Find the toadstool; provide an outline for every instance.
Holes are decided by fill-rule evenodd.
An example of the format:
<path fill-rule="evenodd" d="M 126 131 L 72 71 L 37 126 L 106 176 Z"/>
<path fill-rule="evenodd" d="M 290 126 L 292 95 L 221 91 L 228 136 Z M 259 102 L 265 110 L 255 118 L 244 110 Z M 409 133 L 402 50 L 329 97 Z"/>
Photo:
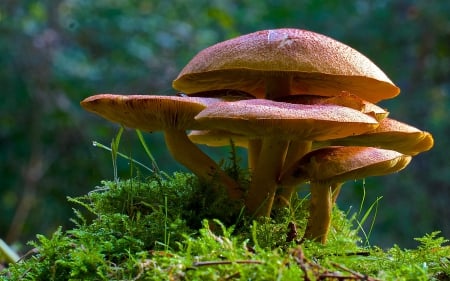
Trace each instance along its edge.
<path fill-rule="evenodd" d="M 359 52 L 344 44 L 324 35 L 305 30 L 286 28 L 265 30 L 244 35 L 218 43 L 199 52 L 184 68 L 173 82 L 174 88 L 188 94 L 197 92 L 220 89 L 232 89 L 245 91 L 259 98 L 271 99 L 293 93 L 332 96 L 337 95 L 344 91 L 351 93 L 371 102 L 375 102 L 394 97 L 399 94 L 399 89 L 391 81 L 373 62 Z"/>
<path fill-rule="evenodd" d="M 387 117 L 389 113 L 385 110 L 376 105 L 365 100 L 355 95 L 344 92 L 343 91 L 341 94 L 330 97 L 314 95 L 292 95 L 280 97 L 274 100 L 279 101 L 297 104 L 322 105 L 336 105 L 348 107 L 357 110 L 374 118 L 378 121 L 380 121 Z M 298 160 L 305 154 L 310 151 L 315 144 L 313 145 L 312 141 L 307 141 L 302 140 L 298 141 L 291 141 L 287 152 L 284 167 L 289 167 Z M 276 201 L 277 207 L 283 207 L 289 205 L 290 200 L 296 189 L 296 186 L 288 186 L 284 185 L 277 193 L 277 199 Z M 333 141 L 322 141 L 323 144 L 331 143 Z M 359 135 L 350 135 L 349 138 L 356 137 Z"/>
<path fill-rule="evenodd" d="M 368 101 L 375 102 L 398 95 L 399 89 L 373 62 L 359 52 L 344 44 L 324 35 L 305 30 L 289 28 L 282 28 L 255 32 L 218 43 L 199 52 L 182 70 L 173 82 L 174 88 L 188 94 L 221 89 L 231 89 L 245 91 L 258 98 L 274 99 L 292 94 L 306 94 L 332 96 L 339 95 L 344 91 L 357 95 Z M 310 149 L 311 142 L 295 141 L 288 144 L 290 152 L 288 155 L 297 157 Z M 259 140 L 250 140 L 248 146 L 250 163 L 259 158 L 258 154 L 264 144 Z"/>
<path fill-rule="evenodd" d="M 252 99 L 233 102 L 221 102 L 213 104 L 199 113 L 195 118 L 200 125 L 217 130 L 222 130 L 256 139 L 262 140 L 261 152 L 259 154 L 259 158 L 253 172 L 251 184 L 246 199 L 246 206 L 249 212 L 258 216 L 269 216 L 272 206 L 277 185 L 276 181 L 280 175 L 289 140 L 324 140 L 341 136 L 356 134 L 360 134 L 378 126 L 378 122 L 373 118 L 358 111 L 346 107 L 330 105 L 310 105 L 292 104 L 260 99 Z"/>
<path fill-rule="evenodd" d="M 317 105 L 336 105 L 348 107 L 357 110 L 374 118 L 378 121 L 380 121 L 387 117 L 389 113 L 385 110 L 374 104 L 364 100 L 357 96 L 343 91 L 341 94 L 330 97 L 314 95 L 292 95 L 276 98 L 275 101 L 298 104 Z M 295 142 L 290 143 L 289 150 L 287 153 L 288 158 L 285 162 L 285 166 L 289 166 L 311 149 L 312 143 L 304 143 L 303 141 L 299 145 Z"/>
<path fill-rule="evenodd" d="M 165 96 L 135 95 L 123 95 L 101 94 L 89 97 L 82 101 L 81 105 L 87 110 L 97 114 L 110 121 L 123 125 L 127 127 L 140 129 L 151 132 L 156 131 L 163 131 L 167 147 L 169 151 L 177 161 L 189 169 L 200 178 L 204 180 L 209 181 L 216 177 L 227 189 L 227 193 L 231 199 L 241 199 L 243 195 L 241 190 L 236 182 L 223 172 L 213 160 L 204 153 L 188 139 L 185 131 L 189 129 L 203 129 L 195 120 L 194 116 L 209 105 L 220 101 L 220 99 L 212 98 L 187 97 Z"/>
<path fill-rule="evenodd" d="M 337 192 L 343 182 L 373 176 L 384 175 L 400 171 L 408 165 L 412 157 L 395 151 L 369 147 L 350 147 L 335 146 L 315 150 L 307 154 L 283 173 L 279 180 L 280 185 L 291 185 L 309 181 L 311 190 L 310 209 L 310 214 L 305 233 L 304 238 L 319 241 L 325 244 L 331 220 L 331 211 L 333 203 L 333 192 Z"/>

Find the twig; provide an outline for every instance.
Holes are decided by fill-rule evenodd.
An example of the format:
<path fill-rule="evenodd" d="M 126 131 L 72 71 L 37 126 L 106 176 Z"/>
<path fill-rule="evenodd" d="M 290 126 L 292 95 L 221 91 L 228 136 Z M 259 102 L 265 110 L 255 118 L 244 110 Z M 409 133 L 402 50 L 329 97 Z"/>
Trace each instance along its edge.
<path fill-rule="evenodd" d="M 238 260 L 234 261 L 212 261 L 194 262 L 193 265 L 195 267 L 205 266 L 222 265 L 226 265 L 235 263 L 238 264 L 263 264 L 263 262 L 262 261 L 254 260 Z"/>
<path fill-rule="evenodd" d="M 372 278 L 365 274 L 362 274 L 353 270 L 350 269 L 342 265 L 332 262 L 331 263 L 332 265 L 340 269 L 348 272 L 355 276 L 357 280 L 377 281 L 381 281 L 378 279 Z"/>
<path fill-rule="evenodd" d="M 333 256 L 343 257 L 346 256 L 370 256 L 370 252 L 368 251 L 359 251 L 355 252 L 339 253 L 329 253 L 321 255 L 316 256 L 317 259 L 320 259 L 324 257 Z"/>
<path fill-rule="evenodd" d="M 308 260 L 304 255 L 302 248 L 300 246 L 295 249 L 291 253 L 293 257 L 297 264 L 303 272 L 305 281 L 316 280 L 325 280 L 329 279 L 338 280 L 357 280 L 376 281 L 380 281 L 380 280 L 370 277 L 367 275 L 354 271 L 336 263 L 330 263 L 335 267 L 351 274 L 352 275 L 343 275 L 340 273 L 331 271 L 313 262 Z M 313 274 L 313 276 L 310 275 Z"/>

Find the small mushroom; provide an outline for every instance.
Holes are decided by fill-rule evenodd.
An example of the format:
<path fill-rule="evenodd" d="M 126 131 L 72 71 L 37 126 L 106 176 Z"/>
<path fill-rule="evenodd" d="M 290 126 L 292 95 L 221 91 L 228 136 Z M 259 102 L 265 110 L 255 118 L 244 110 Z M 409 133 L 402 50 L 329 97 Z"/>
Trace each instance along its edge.
<path fill-rule="evenodd" d="M 246 206 L 249 212 L 258 216 L 269 216 L 272 206 L 277 184 L 277 180 L 281 173 L 288 144 L 292 140 L 324 140 L 341 136 L 356 134 L 360 134 L 378 126 L 378 122 L 373 118 L 358 111 L 346 107 L 331 105 L 310 105 L 292 104 L 259 99 L 231 102 L 221 102 L 213 104 L 199 113 L 195 118 L 199 124 L 215 130 L 222 130 L 256 139 L 262 140 L 261 147 L 257 163 L 253 171 L 252 180 L 246 199 Z"/>
<path fill-rule="evenodd" d="M 336 105 L 348 107 L 357 110 L 374 118 L 378 121 L 380 121 L 387 117 L 389 113 L 385 110 L 374 104 L 364 100 L 358 96 L 345 92 L 335 96 L 330 97 L 314 95 L 292 95 L 280 97 L 274 100 L 278 101 L 297 104 L 320 105 Z M 287 153 L 287 158 L 285 162 L 285 166 L 288 167 L 293 163 L 302 157 L 305 153 L 309 152 L 312 146 L 312 143 L 297 142 L 293 142 L 289 144 L 289 149 Z"/>
<path fill-rule="evenodd" d="M 351 146 L 347 147 L 338 146 L 336 147 L 327 147 L 310 152 L 289 168 L 280 178 L 280 185 L 293 185 L 309 181 L 311 190 L 310 209 L 310 215 L 304 236 L 304 238 L 319 241 L 325 244 L 331 220 L 331 211 L 333 204 L 333 194 L 346 180 L 354 180 L 374 176 L 384 175 L 400 171 L 408 165 L 412 157 L 395 151 L 369 147 L 355 147 Z"/>
<path fill-rule="evenodd" d="M 344 90 L 371 102 L 375 102 L 397 96 L 400 91 L 379 68 L 365 56 L 350 47 L 327 36 L 304 30 L 288 28 L 265 30 L 240 36 L 211 46 L 198 53 L 184 68 L 173 83 L 174 88 L 188 94 L 197 92 L 220 89 L 233 89 L 245 91 L 257 97 L 270 99 L 295 93 L 331 96 L 338 95 Z"/>
<path fill-rule="evenodd" d="M 341 94 L 330 97 L 314 95 L 292 95 L 280 97 L 274 100 L 278 101 L 298 104 L 321 105 L 336 105 L 348 107 L 357 110 L 374 118 L 378 121 L 380 121 L 387 117 L 389 113 L 385 110 L 374 104 L 364 100 L 357 96 L 343 91 Z M 291 141 L 287 152 L 284 167 L 289 167 L 304 155 L 309 152 L 314 145 L 313 145 L 312 141 Z M 276 205 L 278 208 L 288 206 L 292 196 L 295 192 L 297 186 L 284 186 L 277 192 Z M 323 141 L 324 144 L 332 141 Z"/>
<path fill-rule="evenodd" d="M 126 96 L 122 95 L 102 94 L 93 96 L 87 98 L 81 102 L 82 107 L 89 111 L 97 114 L 110 121 L 121 124 L 127 127 L 140 129 L 151 132 L 156 131 L 164 131 L 164 135 L 167 146 L 170 152 L 177 161 L 189 169 L 200 178 L 204 180 L 209 181 L 217 177 L 219 180 L 227 189 L 228 194 L 231 199 L 241 199 L 243 196 L 242 192 L 237 183 L 224 173 L 216 163 L 189 140 L 185 131 L 191 129 L 204 129 L 193 119 L 198 113 L 209 105 L 220 101 L 220 99 L 212 98 L 187 97 L 165 96 L 135 95 Z"/>

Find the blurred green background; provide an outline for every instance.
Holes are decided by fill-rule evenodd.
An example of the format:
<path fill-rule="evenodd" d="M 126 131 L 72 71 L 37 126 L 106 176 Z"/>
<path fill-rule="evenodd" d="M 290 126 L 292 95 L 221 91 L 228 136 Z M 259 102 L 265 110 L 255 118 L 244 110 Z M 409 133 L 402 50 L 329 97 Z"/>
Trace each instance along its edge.
<path fill-rule="evenodd" d="M 24 244 L 38 233 L 51 234 L 59 224 L 71 228 L 72 205 L 66 202 L 66 197 L 84 194 L 105 179 L 114 178 L 110 153 L 92 146 L 93 140 L 109 145 L 119 127 L 82 110 L 79 105 L 80 100 L 96 93 L 110 93 L 175 94 L 170 84 L 185 64 L 200 50 L 219 41 L 258 30 L 283 27 L 303 28 L 328 35 L 355 48 L 373 60 L 403 91 L 397 98 L 382 102 L 394 118 L 431 132 L 435 139 L 435 148 L 416 157 L 409 166 L 399 174 L 365 180 L 365 209 L 382 195 L 370 240 L 372 244 L 384 247 L 397 244 L 403 247 L 416 246 L 413 238 L 441 229 L 445 237 L 450 238 L 450 149 L 450 119 L 447 114 L 450 107 L 450 1 L 369 0 L 349 1 L 290 1 L 286 0 L 256 1 L 182 0 L 138 1 L 102 0 L 20 1 L 2 0 L 0 4 L 0 92 L 0 237 L 11 243 Z M 170 171 L 181 169 L 166 152 L 161 134 L 146 134 L 146 139 L 161 168 Z M 338 202 L 343 210 L 358 211 L 363 195 L 363 183 L 347 183 Z M 133 131 L 127 131 L 121 142 L 121 151 L 149 164 Z M 127 161 L 120 161 L 119 177 L 126 178 L 131 175 Z M 228 156 L 226 148 L 208 151 L 218 159 Z"/>

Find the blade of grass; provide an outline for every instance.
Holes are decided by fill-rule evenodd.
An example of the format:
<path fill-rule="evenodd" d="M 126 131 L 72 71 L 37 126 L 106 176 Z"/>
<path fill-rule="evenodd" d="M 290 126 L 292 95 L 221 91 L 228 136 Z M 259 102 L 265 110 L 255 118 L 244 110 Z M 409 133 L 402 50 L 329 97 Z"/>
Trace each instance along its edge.
<path fill-rule="evenodd" d="M 0 240 L 0 256 L 3 256 L 7 262 L 12 263 L 16 263 L 20 258 L 16 252 L 10 248 L 8 244 L 6 244 L 1 238 Z"/>
<path fill-rule="evenodd" d="M 165 196 L 164 199 L 165 214 L 164 221 L 164 237 L 165 251 L 166 251 L 170 250 L 168 249 L 170 240 L 170 233 L 168 233 L 168 209 L 167 196 Z"/>
<path fill-rule="evenodd" d="M 154 171 L 150 168 L 142 163 L 124 154 L 119 152 L 116 152 L 116 155 L 128 160 L 153 173 Z M 112 149 L 98 142 L 94 141 L 93 142 L 93 146 L 98 147 L 99 147 L 108 151 L 112 151 Z"/>
<path fill-rule="evenodd" d="M 356 219 L 357 224 L 365 239 L 365 242 L 366 246 L 370 246 L 369 238 L 373 229 L 375 222 L 378 210 L 378 205 L 379 201 L 384 197 L 381 196 L 376 198 L 376 199 L 369 207 L 364 213 L 361 219 Z M 365 185 L 365 181 L 363 181 L 363 195 L 360 206 L 357 216 L 359 218 L 363 212 L 363 208 L 365 200 L 366 192 Z M 372 220 L 368 232 L 365 231 L 363 227 L 369 216 L 372 212 L 374 208 L 375 208 Z"/>
<path fill-rule="evenodd" d="M 123 127 L 120 127 L 119 131 L 118 132 L 114 138 L 112 139 L 111 146 L 111 152 L 113 167 L 114 176 L 114 180 L 118 183 L 118 179 L 117 160 L 118 150 L 120 142 L 121 137 L 123 132 Z"/>
<path fill-rule="evenodd" d="M 153 170 L 157 173 L 159 174 L 160 172 L 159 168 L 155 160 L 155 159 L 150 151 L 150 150 L 147 145 L 142 134 L 140 130 L 136 129 L 136 133 L 146 153 L 150 159 L 152 164 Z"/>
<path fill-rule="evenodd" d="M 365 201 L 366 193 L 365 183 L 365 179 L 362 179 L 363 194 L 362 199 L 360 205 L 360 207 L 358 213 L 358 215 L 359 217 L 362 212 L 363 206 Z"/>
<path fill-rule="evenodd" d="M 369 239 L 369 238 L 374 227 L 375 221 L 377 216 L 378 208 L 378 203 L 383 197 L 381 196 L 379 197 L 377 197 L 375 201 L 370 207 L 366 213 L 367 215 L 372 212 L 373 207 L 375 207 L 375 212 L 374 210 L 373 218 L 370 225 L 369 231 L 367 235 L 367 239 L 366 242 L 367 246 L 370 246 Z M 364 220 L 364 222 L 367 218 L 365 215 Z"/>

